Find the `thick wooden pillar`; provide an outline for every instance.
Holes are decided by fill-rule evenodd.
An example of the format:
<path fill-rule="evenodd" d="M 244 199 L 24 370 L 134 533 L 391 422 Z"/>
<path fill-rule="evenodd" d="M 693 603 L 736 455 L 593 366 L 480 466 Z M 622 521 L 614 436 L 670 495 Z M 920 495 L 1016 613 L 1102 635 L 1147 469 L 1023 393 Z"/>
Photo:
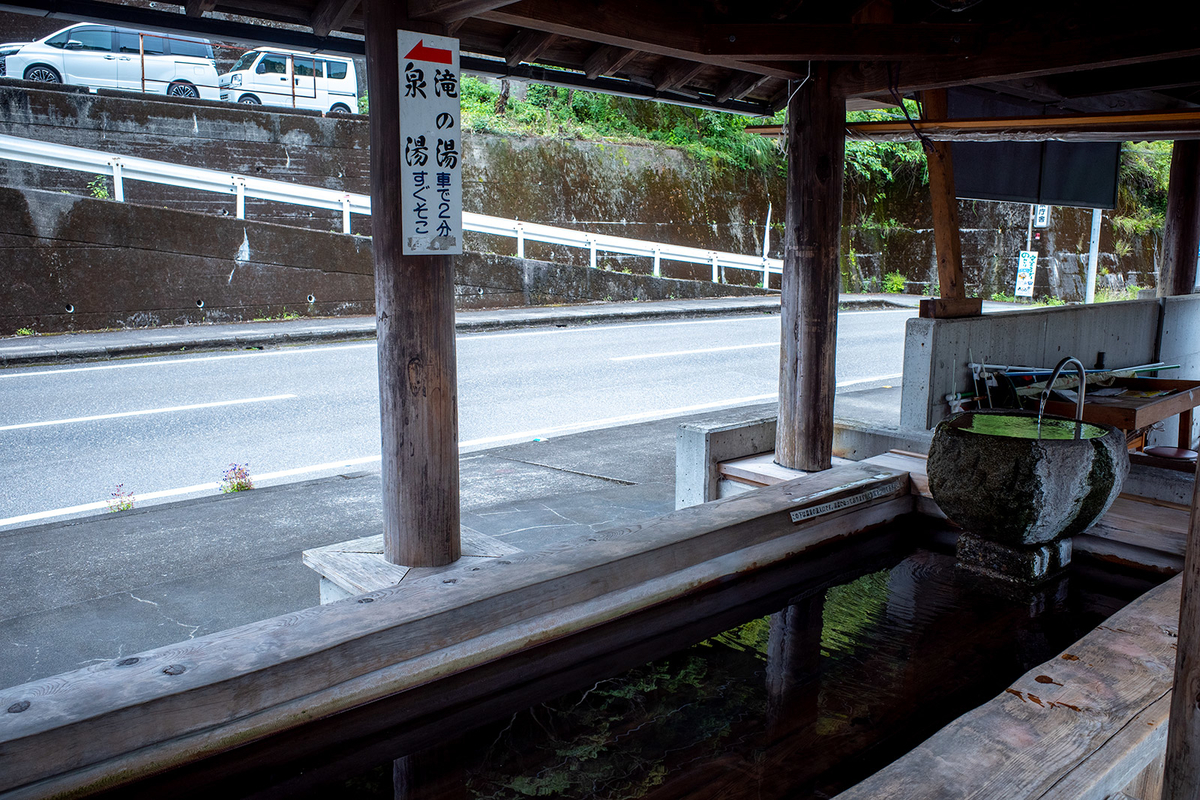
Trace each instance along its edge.
<path fill-rule="evenodd" d="M 1197 257 L 1200 250 L 1200 140 L 1180 140 L 1174 142 L 1169 179 L 1168 198 L 1158 290 L 1159 297 L 1191 294 L 1195 290 L 1197 274 Z"/>
<path fill-rule="evenodd" d="M 1162 800 L 1196 800 L 1200 795 L 1200 480 L 1196 480 L 1185 557 L 1174 683 L 1166 750 Z"/>
<path fill-rule="evenodd" d="M 981 314 L 982 299 L 966 299 L 962 265 L 960 223 L 956 196 L 951 146 L 949 142 L 924 142 L 929 178 L 930 193 L 940 297 L 922 301 L 920 315 L 928 317 L 951 317 Z M 924 92 L 922 96 L 923 118 L 930 121 L 948 119 L 947 93 L 944 89 Z"/>
<path fill-rule="evenodd" d="M 393 0 L 365 0 L 367 65 L 370 108 L 372 218 L 382 433 L 382 461 L 385 557 L 392 563 L 410 566 L 437 566 L 452 562 L 460 556 L 459 479 L 453 264 L 450 256 L 404 256 L 401 251 L 401 135 L 399 123 L 399 70 L 396 32 L 406 21 L 404 3 Z"/>
<path fill-rule="evenodd" d="M 845 98 L 832 93 L 829 63 L 813 63 L 811 78 L 791 96 L 788 106 L 788 167 L 782 290 L 782 320 L 779 413 L 776 442 L 776 461 L 783 466 L 810 471 L 823 470 L 831 467 L 838 293 L 840 286 L 839 256 L 842 210 L 845 127 Z"/>

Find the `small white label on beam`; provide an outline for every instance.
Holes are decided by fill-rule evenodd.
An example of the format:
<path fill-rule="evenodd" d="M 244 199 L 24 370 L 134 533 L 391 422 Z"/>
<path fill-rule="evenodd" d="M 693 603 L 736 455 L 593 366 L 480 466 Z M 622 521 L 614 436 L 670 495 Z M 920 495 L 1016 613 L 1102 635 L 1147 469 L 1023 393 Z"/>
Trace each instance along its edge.
<path fill-rule="evenodd" d="M 407 255 L 462 254 L 462 151 L 459 52 L 458 39 L 398 30 L 400 84 L 399 115 L 401 154 L 402 252 Z"/>
<path fill-rule="evenodd" d="M 790 512 L 790 517 L 793 523 L 797 523 L 835 511 L 853 507 L 896 492 L 900 489 L 899 481 L 894 481 L 864 492 L 824 503 Z"/>
<path fill-rule="evenodd" d="M 1036 205 L 1034 227 L 1042 229 L 1049 227 L 1050 217 L 1050 206 L 1046 205 Z"/>

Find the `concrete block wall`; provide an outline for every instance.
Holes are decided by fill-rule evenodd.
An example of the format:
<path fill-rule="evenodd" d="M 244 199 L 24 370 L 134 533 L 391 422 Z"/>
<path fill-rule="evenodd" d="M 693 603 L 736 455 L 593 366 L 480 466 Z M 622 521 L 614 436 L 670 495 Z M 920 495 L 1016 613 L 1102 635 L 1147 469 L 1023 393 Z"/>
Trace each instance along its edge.
<path fill-rule="evenodd" d="M 373 263 L 370 238 L 42 191 L 0 188 L 0 336 L 26 327 L 40 333 L 107 328 L 250 320 L 290 313 L 318 316 L 374 313 Z M 634 275 L 473 252 L 456 258 L 456 305 L 460 309 L 572 303 L 608 300 L 620 301 L 758 294 L 753 288 Z"/>
<path fill-rule="evenodd" d="M 1200 380 L 1200 295 L 1195 295 L 1161 298 L 1162 313 L 1159 337 L 1159 359 L 1169 364 L 1179 364 L 1181 369 L 1162 373 L 1162 377 Z M 1178 440 L 1178 419 L 1171 419 L 1164 422 L 1161 430 L 1156 431 L 1150 436 L 1151 444 L 1176 447 Z M 1200 434 L 1200 410 L 1194 412 L 1191 440 L 1194 447 Z"/>
<path fill-rule="evenodd" d="M 970 361 L 1052 368 L 1065 356 L 1076 356 L 1090 369 L 1095 364 L 1098 352 L 1105 352 L 1105 364 L 1111 368 L 1141 365 L 1158 360 L 1157 338 L 1160 307 L 1156 299 L 1112 303 L 1059 307 L 987 314 L 981 317 L 953 319 L 912 319 L 907 323 L 901 408 L 901 427 L 929 429 L 950 415 L 945 395 L 974 388 L 968 365 Z"/>

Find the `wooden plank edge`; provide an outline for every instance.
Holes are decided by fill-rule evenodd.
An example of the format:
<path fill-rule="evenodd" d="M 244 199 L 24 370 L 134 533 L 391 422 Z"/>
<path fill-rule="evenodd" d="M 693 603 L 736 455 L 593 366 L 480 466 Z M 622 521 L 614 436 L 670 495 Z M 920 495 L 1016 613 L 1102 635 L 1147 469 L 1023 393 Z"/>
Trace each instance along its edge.
<path fill-rule="evenodd" d="M 141 654 L 136 665 L 120 666 L 112 662 L 0 691 L 0 706 L 32 698 L 34 708 L 0 717 L 0 791 L 27 787 L 32 793 L 78 791 L 109 785 L 115 775 L 128 779 L 232 747 L 256 737 L 400 691 L 410 680 L 427 680 L 447 669 L 464 669 L 470 662 L 445 658 L 440 648 L 417 653 L 401 663 L 381 659 L 375 651 L 394 646 L 400 628 L 439 632 L 443 641 L 480 639 L 456 636 L 455 627 L 501 597 L 510 602 L 502 616 L 517 626 L 523 617 L 545 633 L 543 615 L 567 606 L 618 595 L 651 578 L 646 565 L 673 564 L 686 572 L 689 553 L 696 566 L 759 546 L 783 545 L 792 553 L 852 535 L 862 519 L 874 526 L 913 510 L 906 473 L 854 466 L 831 470 L 761 491 L 682 510 L 629 529 L 585 538 L 608 547 L 585 548 L 572 541 L 558 550 L 521 558 L 525 571 L 506 570 L 509 583 L 488 586 L 498 572 L 482 569 L 446 592 L 441 574 L 419 582 L 441 589 L 427 598 L 409 589 L 388 589 L 363 599 L 314 608 Z M 781 536 L 761 528 L 778 528 L 782 514 L 890 483 L 889 493 L 860 506 L 807 521 Z M 552 591 L 566 574 L 584 587 L 571 594 Z M 342 680 L 335 685 L 316 677 L 335 664 Z M 165 664 L 186 666 L 180 674 L 163 673 Z M 149 714 L 158 720 L 154 727 L 134 724 Z M 242 697 L 237 711 L 219 698 Z M 103 733 L 123 729 L 126 741 Z M 600 575 L 615 580 L 601 591 Z M 247 707 L 244 697 L 256 697 L 259 705 Z M 415 666 L 432 661 L 433 673 Z"/>

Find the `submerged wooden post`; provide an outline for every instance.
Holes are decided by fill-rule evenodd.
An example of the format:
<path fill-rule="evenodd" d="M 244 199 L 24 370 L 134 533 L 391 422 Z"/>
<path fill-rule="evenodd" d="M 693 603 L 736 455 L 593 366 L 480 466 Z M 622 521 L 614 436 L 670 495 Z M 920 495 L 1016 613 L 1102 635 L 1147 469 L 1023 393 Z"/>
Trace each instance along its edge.
<path fill-rule="evenodd" d="M 813 63 L 811 78 L 794 92 L 788 104 L 788 165 L 781 309 L 780 401 L 775 456 L 777 463 L 790 468 L 811 471 L 829 469 L 832 457 L 837 313 L 840 282 L 839 263 L 845 133 L 845 98 L 833 93 L 829 63 Z"/>
<path fill-rule="evenodd" d="M 1200 248 L 1200 140 L 1180 140 L 1174 142 L 1170 172 L 1162 257 L 1158 288 L 1159 297 L 1191 294 L 1195 291 L 1197 274 L 1197 259 Z"/>
<path fill-rule="evenodd" d="M 399 72 L 397 30 L 407 21 L 405 4 L 391 0 L 365 0 L 367 69 L 370 100 L 372 230 L 375 277 L 382 444 L 382 462 L 385 556 L 391 563 L 412 566 L 441 566 L 460 557 L 460 522 L 453 263 L 450 256 L 405 256 L 401 248 L 401 135 L 399 121 Z"/>
<path fill-rule="evenodd" d="M 1200 796 L 1200 480 L 1197 480 L 1194 491 L 1185 556 L 1174 682 L 1166 751 L 1162 800 L 1194 800 Z"/>
<path fill-rule="evenodd" d="M 982 309 L 982 299 L 966 299 L 962 265 L 960 225 L 950 142 L 923 141 L 928 170 L 940 297 L 921 301 L 921 317 L 953 317 L 979 315 Z M 948 103 L 946 89 L 925 91 L 922 95 L 923 118 L 930 121 L 948 119 Z"/>

